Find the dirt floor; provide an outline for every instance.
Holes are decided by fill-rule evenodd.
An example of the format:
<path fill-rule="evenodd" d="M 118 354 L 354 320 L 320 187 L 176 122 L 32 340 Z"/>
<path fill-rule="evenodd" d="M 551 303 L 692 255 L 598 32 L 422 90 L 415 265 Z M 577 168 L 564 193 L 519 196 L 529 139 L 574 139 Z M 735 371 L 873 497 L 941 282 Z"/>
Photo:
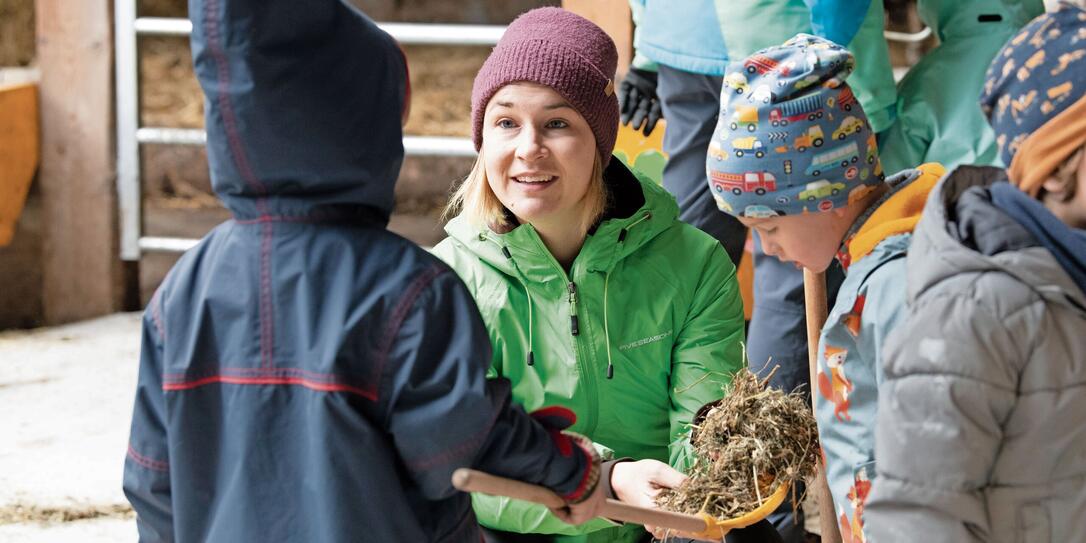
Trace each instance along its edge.
<path fill-rule="evenodd" d="M 121 490 L 121 477 L 135 388 L 141 316 L 137 313 L 123 313 L 71 325 L 27 331 L 0 331 L 0 402 L 3 408 L 0 425 L 0 483 L 0 542 L 38 543 L 75 541 L 93 543 L 136 541 L 134 518 Z"/>

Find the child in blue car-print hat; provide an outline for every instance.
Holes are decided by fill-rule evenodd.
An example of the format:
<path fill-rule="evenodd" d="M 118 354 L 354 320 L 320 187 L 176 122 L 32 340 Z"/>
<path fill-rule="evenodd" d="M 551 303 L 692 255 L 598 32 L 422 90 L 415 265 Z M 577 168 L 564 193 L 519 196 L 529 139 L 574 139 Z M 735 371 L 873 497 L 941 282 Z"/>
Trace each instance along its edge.
<path fill-rule="evenodd" d="M 873 133 L 865 115 L 845 81 L 855 65 L 852 54 L 843 47 L 819 37 L 800 33 L 780 46 L 769 47 L 729 66 L 721 93 L 720 115 L 707 155 L 707 178 L 719 209 L 737 217 L 763 218 L 832 210 L 859 199 L 884 179 Z"/>

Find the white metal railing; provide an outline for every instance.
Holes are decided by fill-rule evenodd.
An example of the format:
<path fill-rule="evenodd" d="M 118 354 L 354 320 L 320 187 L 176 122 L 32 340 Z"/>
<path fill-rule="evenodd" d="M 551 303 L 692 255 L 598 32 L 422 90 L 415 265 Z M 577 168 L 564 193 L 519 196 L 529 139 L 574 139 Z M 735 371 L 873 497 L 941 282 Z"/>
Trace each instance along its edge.
<path fill-rule="evenodd" d="M 476 153 L 470 139 L 457 137 L 425 136 L 405 136 L 403 140 L 405 153 L 409 156 L 445 156 L 474 157 Z M 138 143 L 143 144 L 206 145 L 206 132 L 201 129 L 183 129 L 177 128 L 143 127 L 136 130 L 136 139 Z"/>
<path fill-rule="evenodd" d="M 137 36 L 141 35 L 156 36 L 189 36 L 192 31 L 192 23 L 188 19 L 136 17 L 136 0 L 116 0 L 114 12 L 115 34 L 117 118 L 117 186 L 120 214 L 120 257 L 125 260 L 138 260 L 142 251 L 183 252 L 197 243 L 196 239 L 142 236 L 140 162 L 139 145 L 147 144 L 205 145 L 207 133 L 201 129 L 188 129 L 165 127 L 139 127 Z M 401 43 L 412 45 L 448 45 L 463 46 L 496 44 L 506 27 L 499 25 L 470 25 L 391 23 L 377 24 Z M 476 155 L 472 142 L 466 138 L 419 136 L 404 136 L 405 155 L 414 156 L 445 156 L 472 157 Z"/>

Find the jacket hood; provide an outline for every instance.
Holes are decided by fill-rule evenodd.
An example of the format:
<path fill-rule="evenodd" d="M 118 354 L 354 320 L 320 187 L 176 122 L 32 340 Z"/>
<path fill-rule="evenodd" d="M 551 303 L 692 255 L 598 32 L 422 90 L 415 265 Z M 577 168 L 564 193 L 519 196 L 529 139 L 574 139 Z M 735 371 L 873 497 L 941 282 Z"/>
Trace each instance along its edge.
<path fill-rule="evenodd" d="M 611 198 L 602 220 L 589 235 L 575 261 L 590 271 L 608 271 L 619 261 L 635 251 L 672 225 L 678 217 L 678 207 L 673 197 L 653 181 L 635 174 L 618 160 L 612 160 L 606 168 L 603 177 Z M 462 216 L 457 216 L 446 225 L 446 232 L 479 258 L 505 273 L 543 282 L 561 278 L 562 270 L 530 224 L 519 225 L 506 233 L 498 233 L 487 227 L 472 225 Z"/>
<path fill-rule="evenodd" d="M 1073 306 L 1086 316 L 1086 296 L 1061 267 L 1052 255 L 1022 226 L 993 204 L 988 189 L 994 182 L 1006 180 L 1005 171 L 999 168 L 976 166 L 958 166 L 939 183 L 929 198 L 922 218 L 915 231 L 910 250 L 911 255 L 925 255 L 919 259 L 910 259 L 908 299 L 915 300 L 925 291 L 951 276 L 968 272 L 999 272 L 1008 274 L 1034 289 L 1039 295 L 1052 302 Z"/>
<path fill-rule="evenodd" d="M 929 26 L 943 43 L 956 38 L 987 34 L 1001 30 L 1005 32 L 1013 32 L 1025 25 L 1034 17 L 1044 12 L 1043 0 L 918 0 L 917 10 L 922 21 Z"/>
<path fill-rule="evenodd" d="M 356 9 L 339 0 L 296 2 L 288 0 L 205 2 L 190 14 L 193 23 L 192 46 L 195 70 L 205 96 L 208 157 L 213 189 L 239 220 L 271 215 L 318 218 L 322 216 L 377 212 L 385 222 L 392 208 L 394 186 L 403 158 L 401 121 L 407 80 L 406 61 L 394 40 Z"/>

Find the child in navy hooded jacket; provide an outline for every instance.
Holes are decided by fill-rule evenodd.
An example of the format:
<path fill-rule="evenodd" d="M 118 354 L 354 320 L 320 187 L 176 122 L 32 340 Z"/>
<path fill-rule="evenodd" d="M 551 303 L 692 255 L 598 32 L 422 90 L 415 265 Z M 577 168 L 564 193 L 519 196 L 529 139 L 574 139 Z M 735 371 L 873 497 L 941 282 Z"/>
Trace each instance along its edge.
<path fill-rule="evenodd" d="M 182 257 L 149 303 L 145 314 L 138 388 L 124 475 L 124 489 L 136 512 L 141 541 L 480 541 L 469 496 L 452 488 L 449 477 L 456 468 L 472 467 L 552 488 L 571 503 L 597 496 L 598 460 L 556 430 L 568 421 L 569 412 L 548 411 L 549 430 L 511 404 L 508 381 L 485 379 L 491 345 L 470 294 L 450 269 L 415 245 L 386 230 L 402 156 L 401 112 L 405 110 L 406 62 L 394 41 L 362 14 L 338 0 L 190 0 L 194 65 L 205 94 L 209 160 L 214 188 L 233 215 Z"/>

